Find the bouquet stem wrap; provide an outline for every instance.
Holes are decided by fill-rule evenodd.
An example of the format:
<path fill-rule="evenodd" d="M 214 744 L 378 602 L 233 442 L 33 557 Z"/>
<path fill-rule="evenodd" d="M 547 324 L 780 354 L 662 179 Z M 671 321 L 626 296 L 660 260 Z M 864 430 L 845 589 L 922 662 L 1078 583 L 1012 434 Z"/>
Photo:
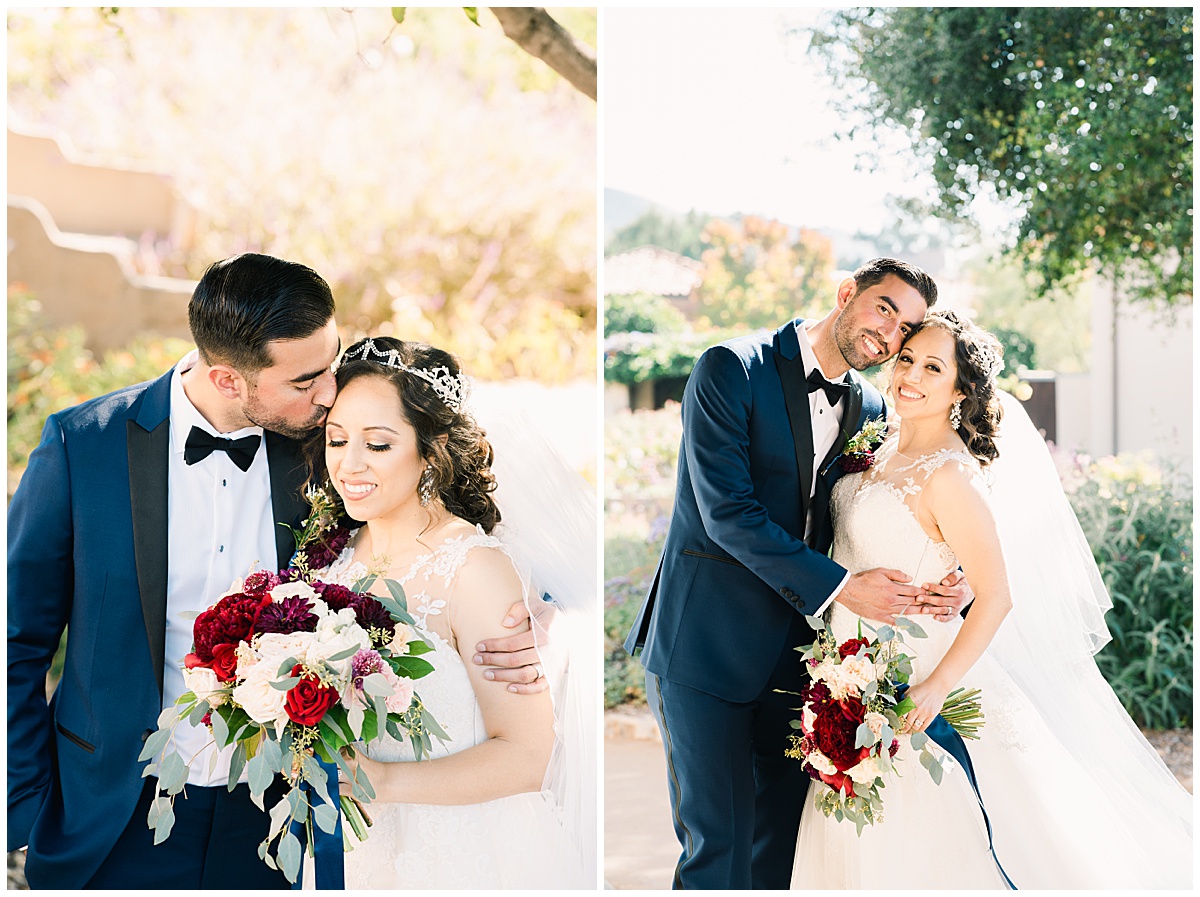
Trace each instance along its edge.
<path fill-rule="evenodd" d="M 344 863 L 344 851 L 341 813 L 339 812 L 333 831 L 328 833 L 319 826 L 312 826 L 315 886 L 316 890 L 345 890 Z M 336 802 L 339 788 L 337 764 L 316 758 L 327 779 L 328 793 Z M 305 799 L 315 806 L 324 801 L 314 788 L 306 782 L 302 782 L 301 787 Z M 291 823 L 292 833 L 304 844 L 304 828 L 307 823 L 298 820 Z M 292 886 L 293 890 L 303 889 L 303 876 L 301 873 Z"/>

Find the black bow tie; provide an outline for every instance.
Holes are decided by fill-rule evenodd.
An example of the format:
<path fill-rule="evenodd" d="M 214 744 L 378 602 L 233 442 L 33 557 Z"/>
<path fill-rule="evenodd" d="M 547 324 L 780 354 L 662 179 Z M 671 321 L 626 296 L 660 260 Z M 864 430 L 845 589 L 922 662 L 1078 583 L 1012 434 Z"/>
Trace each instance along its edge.
<path fill-rule="evenodd" d="M 196 426 L 192 426 L 185 443 L 184 461 L 187 465 L 191 465 L 205 458 L 215 450 L 225 451 L 234 463 L 243 471 L 249 470 L 261 440 L 260 435 L 251 435 L 234 440 L 215 436 Z"/>
<path fill-rule="evenodd" d="M 836 406 L 838 402 L 849 390 L 849 384 L 844 382 L 829 382 L 818 369 L 814 368 L 807 377 L 808 390 L 810 394 L 817 389 L 823 389 L 831 406 Z"/>

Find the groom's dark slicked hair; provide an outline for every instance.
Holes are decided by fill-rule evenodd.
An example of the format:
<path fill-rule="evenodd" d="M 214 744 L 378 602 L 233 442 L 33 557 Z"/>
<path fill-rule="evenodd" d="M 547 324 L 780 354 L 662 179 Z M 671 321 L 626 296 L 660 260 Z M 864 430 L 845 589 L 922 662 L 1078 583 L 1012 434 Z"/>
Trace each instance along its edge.
<path fill-rule="evenodd" d="M 900 260 L 884 257 L 868 260 L 851 275 L 855 282 L 855 297 L 864 290 L 879 283 L 889 275 L 894 275 L 898 277 L 918 292 L 926 302 L 928 308 L 934 306 L 937 300 L 937 286 L 933 279 L 919 267 Z"/>
<path fill-rule="evenodd" d="M 188 309 L 190 330 L 205 364 L 227 364 L 245 375 L 252 375 L 272 365 L 267 345 L 270 341 L 304 339 L 325 326 L 335 313 L 334 301 L 330 287 L 315 271 L 301 264 L 261 254 L 246 253 L 213 264 L 205 272 L 194 291 Z"/>

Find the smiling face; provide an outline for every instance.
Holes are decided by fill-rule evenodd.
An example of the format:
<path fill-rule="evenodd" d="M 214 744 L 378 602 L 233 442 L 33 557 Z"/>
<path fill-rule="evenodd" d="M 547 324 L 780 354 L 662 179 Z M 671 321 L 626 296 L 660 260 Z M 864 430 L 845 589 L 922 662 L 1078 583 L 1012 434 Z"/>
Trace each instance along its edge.
<path fill-rule="evenodd" d="M 834 338 L 843 357 L 853 369 L 862 370 L 880 364 L 893 356 L 907 335 L 918 327 L 925 317 L 928 305 L 919 292 L 895 274 L 889 274 L 878 283 L 865 288 L 855 296 L 854 280 L 847 278 L 838 289 L 838 303 L 842 310 L 834 322 Z"/>
<path fill-rule="evenodd" d="M 957 371 L 955 360 L 955 338 L 943 328 L 930 326 L 922 329 L 909 339 L 899 351 L 891 382 L 891 392 L 898 416 L 905 420 L 926 417 L 948 419 L 951 405 L 965 395 L 956 389 Z"/>
<path fill-rule="evenodd" d="M 252 424 L 295 438 L 304 438 L 323 423 L 336 394 L 336 386 L 331 367 L 338 353 L 340 342 L 334 321 L 330 319 L 324 327 L 301 339 L 272 341 L 267 344 L 267 352 L 271 359 L 271 365 L 246 378 L 246 395 L 242 403 L 241 411 Z"/>
<path fill-rule="evenodd" d="M 358 376 L 344 386 L 333 404 L 326 427 L 325 459 L 330 480 L 343 501 L 347 513 L 356 520 L 369 521 L 377 518 L 399 516 L 420 508 L 417 487 L 425 462 L 418 453 L 416 432 L 403 415 L 401 401 L 395 387 L 381 376 Z"/>

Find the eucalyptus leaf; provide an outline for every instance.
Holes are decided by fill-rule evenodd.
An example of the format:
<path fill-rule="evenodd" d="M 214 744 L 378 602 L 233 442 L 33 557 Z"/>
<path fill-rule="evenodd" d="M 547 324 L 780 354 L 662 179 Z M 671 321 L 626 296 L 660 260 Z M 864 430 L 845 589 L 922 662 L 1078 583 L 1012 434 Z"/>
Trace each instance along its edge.
<path fill-rule="evenodd" d="M 348 723 L 351 729 L 353 737 L 356 740 L 361 738 L 364 720 L 365 720 L 365 710 L 356 700 L 351 706 L 347 715 Z"/>
<path fill-rule="evenodd" d="M 159 787 L 169 794 L 175 794 L 182 790 L 188 776 L 188 769 L 179 753 L 171 752 L 165 756 L 159 767 Z"/>
<path fill-rule="evenodd" d="M 183 716 L 176 706 L 168 706 L 161 711 L 158 717 L 157 722 L 158 727 L 162 729 L 169 728 Z"/>
<path fill-rule="evenodd" d="M 804 617 L 809 626 L 815 631 L 823 631 L 826 627 L 824 620 L 818 616 L 809 615 L 805 614 Z"/>
<path fill-rule="evenodd" d="M 893 627 L 886 625 L 881 625 L 876 632 L 876 636 L 880 642 L 886 642 L 896 638 L 897 633 Z"/>
<path fill-rule="evenodd" d="M 856 731 L 855 748 L 871 745 L 875 743 L 875 735 L 869 726 L 864 722 L 857 727 Z"/>
<path fill-rule="evenodd" d="M 171 733 L 171 729 L 159 729 L 148 737 L 138 758 L 139 761 L 143 761 L 148 760 L 157 755 L 166 745 L 170 737 Z"/>
<path fill-rule="evenodd" d="M 926 638 L 927 634 L 921 626 L 915 621 L 906 617 L 897 617 L 896 626 L 905 631 L 918 638 Z"/>
<path fill-rule="evenodd" d="M 290 674 L 291 670 L 299 663 L 296 657 L 289 657 L 282 662 L 276 673 L 276 677 L 282 676 Z"/>
<path fill-rule="evenodd" d="M 168 804 L 162 811 L 155 821 L 154 830 L 154 845 L 162 844 L 169 837 L 175 821 L 175 815 L 173 811 L 173 807 Z"/>
<path fill-rule="evenodd" d="M 289 830 L 283 836 L 280 841 L 277 853 L 280 868 L 287 880 L 292 883 L 296 882 L 299 874 L 302 852 L 300 842 Z"/>
<path fill-rule="evenodd" d="M 263 795 L 272 782 L 274 771 L 261 751 L 249 760 L 246 767 L 247 777 L 252 799 L 259 808 L 265 810 Z"/>
<path fill-rule="evenodd" d="M 352 658 L 360 650 L 358 646 L 352 646 L 329 657 L 325 658 L 326 662 L 335 662 Z"/>
<path fill-rule="evenodd" d="M 331 834 L 334 832 L 338 820 L 339 812 L 337 808 L 327 803 L 318 806 L 314 808 L 313 814 L 315 822 L 322 831 Z"/>
<path fill-rule="evenodd" d="M 911 745 L 914 750 L 923 750 L 929 740 L 929 738 L 927 734 L 923 732 L 915 732 L 911 734 L 910 739 Z"/>
<path fill-rule="evenodd" d="M 421 723 L 423 728 L 432 735 L 443 741 L 448 741 L 450 737 L 427 709 L 422 708 L 420 713 Z"/>
<path fill-rule="evenodd" d="M 263 743 L 259 750 L 259 754 L 265 758 L 273 772 L 283 772 L 283 750 L 281 744 L 266 737 Z"/>
<path fill-rule="evenodd" d="M 206 702 L 199 702 L 188 712 L 188 722 L 192 727 L 199 726 L 204 715 L 210 710 Z"/>
<path fill-rule="evenodd" d="M 147 818 L 147 823 L 149 827 L 154 827 L 163 812 L 171 807 L 171 800 L 169 797 L 160 795 L 155 797 L 150 806 Z"/>
<path fill-rule="evenodd" d="M 210 718 L 210 723 L 212 727 L 212 732 L 214 740 L 219 747 L 224 747 L 230 743 L 228 724 L 219 713 L 213 712 Z"/>
<path fill-rule="evenodd" d="M 276 834 L 280 832 L 287 823 L 292 815 L 292 806 L 287 796 L 285 797 L 271 808 L 269 815 L 270 824 L 268 838 L 274 838 Z"/>
<path fill-rule="evenodd" d="M 288 691 L 301 681 L 301 677 L 289 677 L 282 680 L 274 680 L 269 683 L 272 688 L 281 691 Z"/>
<path fill-rule="evenodd" d="M 393 694 L 393 689 L 385 677 L 380 673 L 372 673 L 363 679 L 362 684 L 363 691 L 368 695 L 375 697 L 381 697 L 385 698 Z"/>
<path fill-rule="evenodd" d="M 239 741 L 235 745 L 231 755 L 229 776 L 228 777 L 228 791 L 232 792 L 235 788 L 240 779 L 241 774 L 247 763 L 247 747 L 245 743 Z"/>
<path fill-rule="evenodd" d="M 374 583 L 378 578 L 376 574 L 368 574 L 355 582 L 352 587 L 352 591 L 361 594 L 367 591 Z"/>

